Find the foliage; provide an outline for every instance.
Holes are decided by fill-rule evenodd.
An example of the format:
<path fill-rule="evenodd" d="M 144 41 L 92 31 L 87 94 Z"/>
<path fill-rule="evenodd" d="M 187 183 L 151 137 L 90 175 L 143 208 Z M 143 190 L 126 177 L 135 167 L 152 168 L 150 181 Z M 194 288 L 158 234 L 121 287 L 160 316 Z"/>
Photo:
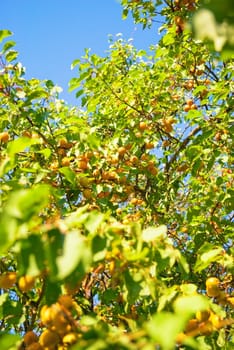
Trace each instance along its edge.
<path fill-rule="evenodd" d="M 147 51 L 138 50 L 121 36 L 111 40 L 109 52 L 103 58 L 86 50 L 83 58 L 73 61 L 72 68 L 79 71 L 70 83 L 70 91 L 74 90 L 81 103 L 81 108 L 67 106 L 59 97 L 60 89 L 49 80 L 25 79 L 23 66 L 18 62 L 14 42 L 7 39 L 11 34 L 8 30 L 0 30 L 0 39 L 2 43 L 0 81 L 0 145 L 1 149 L 0 180 L 1 191 L 0 280 L 1 349 L 147 349 L 232 349 L 233 342 L 233 193 L 233 62 L 223 62 L 218 54 L 209 51 L 203 44 L 193 40 L 191 33 L 184 24 L 196 7 L 195 1 L 164 1 L 122 0 L 124 17 L 130 10 L 136 22 L 142 22 L 145 28 L 158 12 L 165 18 L 160 42 Z"/>
<path fill-rule="evenodd" d="M 223 58 L 234 58 L 234 15 L 233 4 L 232 0 L 225 0 L 221 2 L 218 0 L 201 0 L 201 6 L 198 12 L 194 15 L 193 20 L 193 26 L 195 34 L 195 37 L 202 40 L 207 39 L 212 43 L 212 48 L 218 51 L 221 51 Z"/>

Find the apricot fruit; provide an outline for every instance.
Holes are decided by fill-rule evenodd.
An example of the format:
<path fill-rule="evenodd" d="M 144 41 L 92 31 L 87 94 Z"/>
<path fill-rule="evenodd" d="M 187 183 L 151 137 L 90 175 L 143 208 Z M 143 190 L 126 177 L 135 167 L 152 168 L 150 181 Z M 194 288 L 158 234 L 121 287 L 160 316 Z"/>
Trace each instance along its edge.
<path fill-rule="evenodd" d="M 25 292 L 25 293 L 29 291 L 34 287 L 35 282 L 35 278 L 36 277 L 27 275 L 25 276 L 21 276 L 18 281 L 18 285 L 19 289 L 21 292 Z"/>
<path fill-rule="evenodd" d="M 66 138 L 62 138 L 61 140 L 60 138 L 58 145 L 59 143 L 59 147 L 66 149 L 68 149 L 72 147 L 72 143 L 68 142 Z"/>
<path fill-rule="evenodd" d="M 55 346 L 60 343 L 60 338 L 58 334 L 55 332 L 47 329 L 40 335 L 39 342 L 40 344 L 45 347 Z"/>
<path fill-rule="evenodd" d="M 199 322 L 203 322 L 208 320 L 210 316 L 210 311 L 208 310 L 205 310 L 201 311 L 197 311 L 196 314 L 196 318 Z"/>
<path fill-rule="evenodd" d="M 122 147 L 124 146 L 120 147 L 119 146 L 117 153 L 118 151 L 119 156 L 124 156 L 124 154 L 125 154 L 127 150 L 126 151 L 126 147 Z"/>
<path fill-rule="evenodd" d="M 69 345 L 71 345 L 77 342 L 78 338 L 78 337 L 77 333 L 73 332 L 66 334 L 63 338 L 62 340 L 64 344 Z"/>
<path fill-rule="evenodd" d="M 11 288 L 16 282 L 16 272 L 7 272 L 3 274 L 0 277 L 0 288 L 7 289 Z"/>
<path fill-rule="evenodd" d="M 86 199 L 91 199 L 93 196 L 92 191 L 90 189 L 86 188 L 85 190 L 84 188 L 83 195 Z"/>
<path fill-rule="evenodd" d="M 147 130 L 148 126 L 146 122 L 142 121 L 139 123 L 139 128 L 142 132 L 143 131 Z"/>
<path fill-rule="evenodd" d="M 30 331 L 29 331 L 25 333 L 24 338 L 24 342 L 26 346 L 28 346 L 33 343 L 36 343 L 38 340 L 38 336 L 34 333 L 36 332 Z"/>
<path fill-rule="evenodd" d="M 193 330 L 197 328 L 198 328 L 199 323 L 197 319 L 190 319 L 188 322 L 187 327 L 186 325 L 185 333 L 191 332 Z"/>
<path fill-rule="evenodd" d="M 73 305 L 73 300 L 71 296 L 69 295 L 61 295 L 58 300 L 58 303 L 65 307 L 65 308 L 69 310 L 70 309 L 72 309 Z"/>
<path fill-rule="evenodd" d="M 234 307 L 234 297 L 228 297 L 227 300 L 228 303 L 233 307 Z"/>
<path fill-rule="evenodd" d="M 51 324 L 52 322 L 53 315 L 52 308 L 53 307 L 48 307 L 47 305 L 43 305 L 43 307 L 41 309 L 40 314 L 40 318 L 42 323 L 47 326 Z"/>
<path fill-rule="evenodd" d="M 63 334 L 68 332 L 69 330 L 70 332 L 71 327 L 68 320 L 62 312 L 60 314 L 59 312 L 53 320 L 52 323 L 53 326 L 52 327 L 53 330 L 60 334 L 62 333 Z"/>
<path fill-rule="evenodd" d="M 220 294 L 220 290 L 219 286 L 220 282 L 218 278 L 214 277 L 211 277 L 206 280 L 206 291 L 208 296 L 211 297 L 216 297 Z"/>
<path fill-rule="evenodd" d="M 215 329 L 219 329 L 221 324 L 221 320 L 219 316 L 216 314 L 212 312 L 210 314 L 209 321 Z"/>
<path fill-rule="evenodd" d="M 79 169 L 83 170 L 87 170 L 88 168 L 88 162 L 84 160 L 78 160 L 77 165 Z"/>
<path fill-rule="evenodd" d="M 10 137 L 8 132 L 4 132 L 0 133 L 0 142 L 5 143 L 7 143 L 8 142 Z"/>
<path fill-rule="evenodd" d="M 154 143 L 152 142 L 146 142 L 145 144 L 145 148 L 148 149 L 153 149 L 154 147 Z"/>
<path fill-rule="evenodd" d="M 40 343 L 36 342 L 33 342 L 35 343 L 31 343 L 28 347 L 27 345 L 26 350 L 44 350 L 44 348 Z"/>
<path fill-rule="evenodd" d="M 64 157 L 63 159 L 62 157 L 61 164 L 63 166 L 69 166 L 71 161 L 69 157 Z"/>

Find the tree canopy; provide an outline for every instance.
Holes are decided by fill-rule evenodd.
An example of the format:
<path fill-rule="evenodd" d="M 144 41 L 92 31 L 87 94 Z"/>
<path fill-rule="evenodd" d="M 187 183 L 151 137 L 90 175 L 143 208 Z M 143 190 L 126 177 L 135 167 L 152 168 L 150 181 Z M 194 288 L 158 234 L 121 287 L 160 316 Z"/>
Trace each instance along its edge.
<path fill-rule="evenodd" d="M 1 224 L 0 243 L 0 346 L 2 350 L 70 349 L 81 350 L 124 349 L 128 350 L 215 349 L 233 349 L 233 218 L 234 214 L 233 187 L 233 114 L 234 98 L 233 62 L 229 54 L 224 57 L 193 36 L 189 23 L 199 7 L 197 0 L 122 0 L 124 18 L 130 13 L 136 22 L 148 27 L 159 17 L 163 22 L 160 41 L 146 51 L 136 49 L 131 41 L 119 36 L 111 38 L 108 52 L 104 58 L 86 50 L 83 57 L 72 62 L 75 77 L 70 80 L 70 90 L 76 92 L 80 107 L 71 107 L 59 98 L 60 89 L 50 80 L 26 79 L 23 65 L 18 61 L 10 30 L 0 30 L 1 53 L 0 58 L 0 193 L 1 202 L 0 219 Z"/>

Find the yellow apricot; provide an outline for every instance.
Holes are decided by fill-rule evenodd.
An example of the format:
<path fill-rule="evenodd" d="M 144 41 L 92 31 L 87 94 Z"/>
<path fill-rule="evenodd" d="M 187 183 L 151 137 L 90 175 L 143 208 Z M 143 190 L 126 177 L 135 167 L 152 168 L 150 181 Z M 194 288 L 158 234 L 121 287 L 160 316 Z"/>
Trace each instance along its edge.
<path fill-rule="evenodd" d="M 206 287 L 207 295 L 211 297 L 216 297 L 220 294 L 220 290 L 219 286 L 220 282 L 218 278 L 214 277 L 211 277 L 206 280 Z"/>
<path fill-rule="evenodd" d="M 58 334 L 56 332 L 46 329 L 40 336 L 39 341 L 42 346 L 46 347 L 55 346 L 60 342 L 60 338 Z"/>
<path fill-rule="evenodd" d="M 61 161 L 61 165 L 65 167 L 65 166 L 69 166 L 71 161 L 71 159 L 70 158 L 65 156 L 66 157 L 63 157 Z"/>
<path fill-rule="evenodd" d="M 228 297 L 227 300 L 229 304 L 233 307 L 234 307 L 234 297 Z"/>
<path fill-rule="evenodd" d="M 76 342 L 78 338 L 78 337 L 77 333 L 73 332 L 66 334 L 63 338 L 63 343 L 67 345 L 70 345 L 76 343 Z"/>
<path fill-rule="evenodd" d="M 27 292 L 33 288 L 35 283 L 35 277 L 33 276 L 25 275 L 27 276 L 22 276 L 19 278 L 18 285 L 20 291 L 23 292 Z"/>
<path fill-rule="evenodd" d="M 220 327 L 221 321 L 220 317 L 216 314 L 212 312 L 211 313 L 209 319 L 209 321 L 215 329 L 219 329 Z"/>
<path fill-rule="evenodd" d="M 16 272 L 7 272 L 3 274 L 0 277 L 0 288 L 7 289 L 13 287 L 13 286 L 16 282 Z"/>
<path fill-rule="evenodd" d="M 184 333 L 182 332 L 178 334 L 177 333 L 176 339 L 176 343 L 179 344 L 183 343 L 187 337 L 188 336 Z"/>
<path fill-rule="evenodd" d="M 208 310 L 202 310 L 204 311 L 200 311 L 196 312 L 196 318 L 199 322 L 203 322 L 208 320 L 210 315 L 210 311 Z"/>
<path fill-rule="evenodd" d="M 85 188 L 83 192 L 83 196 L 87 199 L 91 199 L 93 196 L 92 191 L 90 189 L 86 188 Z"/>
<path fill-rule="evenodd" d="M 65 307 L 65 308 L 69 310 L 70 309 L 73 307 L 73 300 L 71 296 L 69 295 L 61 295 L 58 300 L 59 304 L 60 304 Z"/>
<path fill-rule="evenodd" d="M 71 326 L 68 321 L 64 316 L 60 314 L 53 320 L 53 325 L 51 329 L 57 333 L 63 335 L 67 333 L 71 330 Z"/>
<path fill-rule="evenodd" d="M 45 325 L 49 325 L 52 321 L 52 312 L 51 307 L 46 306 L 48 305 L 43 305 L 42 309 L 41 307 L 40 316 L 41 322 Z"/>

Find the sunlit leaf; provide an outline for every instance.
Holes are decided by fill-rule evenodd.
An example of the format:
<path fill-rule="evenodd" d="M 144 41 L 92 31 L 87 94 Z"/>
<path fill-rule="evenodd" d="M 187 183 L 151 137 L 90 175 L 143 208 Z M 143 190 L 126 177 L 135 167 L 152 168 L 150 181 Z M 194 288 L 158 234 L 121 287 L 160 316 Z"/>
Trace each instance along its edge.
<path fill-rule="evenodd" d="M 5 30 L 0 30 L 0 42 L 1 42 L 6 38 L 12 35 L 13 33 L 11 31 L 4 29 Z"/>
<path fill-rule="evenodd" d="M 165 225 L 161 225 L 161 226 L 154 228 L 156 227 L 150 227 L 146 229 L 142 232 L 142 237 L 143 241 L 148 242 L 152 241 L 161 240 L 165 239 L 167 236 L 167 228 Z"/>
<path fill-rule="evenodd" d="M 182 296 L 177 298 L 174 303 L 174 308 L 175 312 L 179 314 L 183 314 L 187 315 L 197 313 L 195 312 L 201 310 L 205 310 L 209 307 L 209 303 L 208 301 L 204 296 L 200 295 L 191 295 L 187 296 Z"/>
<path fill-rule="evenodd" d="M 145 326 L 146 329 L 151 338 L 163 348 L 161 349 L 167 350 L 174 349 L 175 339 L 178 333 L 179 333 L 183 330 L 187 320 L 183 313 L 179 315 L 166 312 L 162 312 L 153 316 L 151 321 L 147 322 Z"/>

